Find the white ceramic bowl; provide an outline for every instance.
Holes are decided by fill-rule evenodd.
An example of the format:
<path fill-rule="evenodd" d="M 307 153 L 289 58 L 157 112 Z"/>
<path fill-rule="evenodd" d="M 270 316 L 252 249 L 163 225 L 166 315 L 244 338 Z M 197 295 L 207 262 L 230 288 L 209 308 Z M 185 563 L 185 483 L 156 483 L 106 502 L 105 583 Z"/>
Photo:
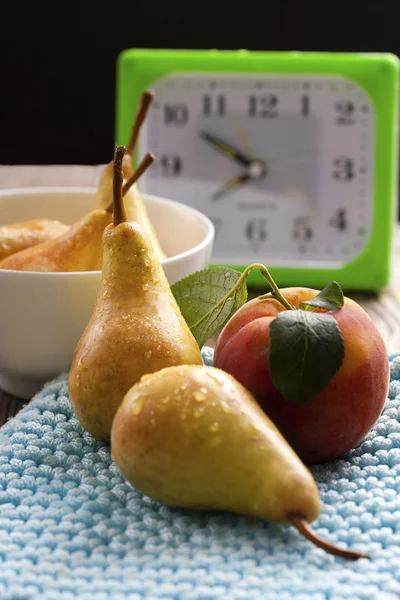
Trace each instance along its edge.
<path fill-rule="evenodd" d="M 74 349 L 91 315 L 96 298 L 101 277 L 101 271 L 68 273 L 42 273 L 0 270 L 0 387 L 22 398 L 30 398 L 50 378 L 69 370 Z M 170 284 L 191 273 L 207 266 L 211 255 L 215 228 L 206 216 L 186 205 L 159 197 L 143 194 L 147 209 L 162 246 L 169 258 L 161 263 Z M 73 223 L 92 209 L 95 188 L 44 187 L 40 188 L 10 189 L 0 192 L 0 224 L 4 224 L 38 218 L 57 219 L 68 224 Z"/>

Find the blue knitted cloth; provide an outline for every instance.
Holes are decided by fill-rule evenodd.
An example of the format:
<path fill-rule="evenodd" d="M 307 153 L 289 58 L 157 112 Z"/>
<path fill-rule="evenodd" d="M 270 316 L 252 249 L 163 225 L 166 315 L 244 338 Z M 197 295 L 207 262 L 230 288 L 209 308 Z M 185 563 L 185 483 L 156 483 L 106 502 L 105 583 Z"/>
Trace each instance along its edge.
<path fill-rule="evenodd" d="M 320 491 L 322 506 L 321 515 L 313 526 L 319 534 L 334 542 L 367 551 L 372 559 L 350 562 L 327 554 L 307 541 L 293 528 L 233 514 L 172 509 L 162 506 L 137 492 L 122 477 L 111 459 L 108 446 L 95 441 L 77 422 L 70 405 L 65 374 L 52 381 L 13 419 L 0 429 L 0 600 L 142 600 L 272 599 L 287 600 L 399 600 L 400 589 L 400 352 L 391 355 L 391 381 L 389 397 L 379 422 L 361 445 L 342 459 L 312 469 Z M 212 354 L 203 352 L 208 362 Z"/>

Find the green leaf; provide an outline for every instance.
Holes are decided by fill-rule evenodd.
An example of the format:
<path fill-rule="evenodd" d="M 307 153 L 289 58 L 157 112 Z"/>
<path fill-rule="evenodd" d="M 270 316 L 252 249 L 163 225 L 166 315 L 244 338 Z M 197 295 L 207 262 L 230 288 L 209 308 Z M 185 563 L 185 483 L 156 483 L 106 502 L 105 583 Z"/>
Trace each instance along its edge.
<path fill-rule="evenodd" d="M 344 303 L 344 297 L 343 292 L 340 286 L 337 282 L 334 281 L 330 283 L 313 298 L 301 303 L 299 308 L 305 310 L 311 311 L 316 308 L 320 308 L 332 311 L 336 311 L 343 307 Z"/>
<path fill-rule="evenodd" d="M 219 334 L 222 329 L 231 317 L 247 300 L 247 292 L 246 277 L 239 283 L 242 273 L 233 269 L 222 267 L 210 267 L 194 273 L 180 280 L 170 287 L 185 320 L 192 332 L 200 348 L 204 345 L 207 340 Z"/>
<path fill-rule="evenodd" d="M 269 369 L 273 384 L 288 402 L 295 404 L 302 404 L 312 399 L 326 387 L 342 364 L 344 356 L 344 342 L 337 322 L 333 316 L 326 313 L 309 312 L 302 310 L 280 312 L 270 325 Z"/>

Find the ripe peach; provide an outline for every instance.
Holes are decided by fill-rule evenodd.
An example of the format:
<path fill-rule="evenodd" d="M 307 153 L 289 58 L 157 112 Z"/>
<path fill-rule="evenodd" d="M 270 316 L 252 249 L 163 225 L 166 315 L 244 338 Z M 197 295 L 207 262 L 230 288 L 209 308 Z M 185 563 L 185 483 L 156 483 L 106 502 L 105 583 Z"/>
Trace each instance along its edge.
<path fill-rule="evenodd" d="M 302 404 L 292 404 L 286 401 L 274 386 L 270 377 L 268 361 L 270 341 L 269 326 L 278 313 L 286 309 L 278 300 L 257 298 L 244 304 L 233 316 L 219 335 L 215 349 L 213 365 L 231 374 L 254 395 L 261 406 L 304 462 L 311 464 L 330 460 L 340 457 L 359 443 L 369 431 L 380 415 L 387 396 L 389 377 L 389 362 L 384 342 L 377 328 L 363 308 L 350 298 L 345 298 L 343 307 L 336 311 L 328 311 L 338 323 L 344 342 L 344 358 L 340 368 L 322 391 L 311 400 Z M 281 289 L 281 293 L 292 306 L 298 308 L 302 301 L 311 299 L 318 294 L 317 290 L 300 287 Z"/>

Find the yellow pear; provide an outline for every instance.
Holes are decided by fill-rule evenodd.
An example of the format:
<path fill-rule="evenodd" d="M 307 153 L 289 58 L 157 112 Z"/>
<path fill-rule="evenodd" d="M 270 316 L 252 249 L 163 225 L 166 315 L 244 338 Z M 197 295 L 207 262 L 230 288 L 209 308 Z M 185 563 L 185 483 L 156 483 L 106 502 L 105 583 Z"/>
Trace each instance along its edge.
<path fill-rule="evenodd" d="M 165 260 L 167 257 L 166 253 L 162 250 L 158 237 L 150 219 L 144 201 L 140 195 L 136 185 L 132 185 L 129 190 L 126 191 L 126 187 L 129 181 L 124 184 L 123 192 L 124 190 L 124 203 L 126 216 L 129 221 L 134 221 L 143 226 L 147 233 L 155 251 L 160 261 Z"/>
<path fill-rule="evenodd" d="M 105 229 L 103 237 L 103 255 L 102 278 L 96 303 L 90 320 L 75 350 L 69 375 L 68 385 L 72 405 L 79 421 L 96 439 L 109 441 L 112 421 L 123 396 L 144 374 L 156 371 L 164 367 L 189 363 L 202 364 L 202 357 L 198 346 L 184 319 L 174 298 L 158 257 L 144 228 L 137 223 L 126 221 L 122 201 L 122 172 L 121 165 L 124 147 L 116 147 L 114 162 L 114 222 Z"/>
<path fill-rule="evenodd" d="M 103 251 L 102 238 L 105 227 L 111 223 L 112 217 L 113 200 L 111 195 L 111 201 L 105 209 L 95 209 L 70 227 L 56 221 L 47 221 L 55 229 L 57 225 L 66 232 L 58 236 L 54 235 L 48 240 L 26 249 L 14 253 L 0 262 L 0 268 L 7 269 L 30 271 L 64 272 L 71 271 L 85 271 L 100 270 L 102 266 L 102 257 Z M 123 194 L 128 193 L 145 170 L 154 159 L 150 153 L 124 184 Z M 19 239 L 15 233 L 14 238 L 22 240 L 22 227 L 17 229 Z M 28 228 L 29 221 L 25 224 L 25 232 Z M 2 239 L 0 226 L 0 244 Z M 10 231 L 12 226 L 8 226 Z"/>
<path fill-rule="evenodd" d="M 111 207 L 104 209 L 93 210 L 67 229 L 67 231 L 61 235 L 15 253 L 9 256 L 0 262 L 0 269 L 28 271 L 56 272 L 88 271 L 101 269 L 102 257 L 102 237 L 104 229 L 112 221 Z"/>
<path fill-rule="evenodd" d="M 136 184 L 130 187 L 129 191 L 124 190 L 124 204 L 127 220 L 137 222 L 143 226 L 148 234 L 155 250 L 160 260 L 164 260 L 167 256 L 162 249 L 155 230 L 149 217 L 146 207 Z M 145 119 L 150 105 L 154 97 L 154 92 L 147 90 L 142 94 L 139 108 L 133 124 L 130 139 L 127 147 L 127 151 L 123 159 L 122 167 L 125 184 L 132 174 L 132 158 L 137 142 L 141 126 Z M 103 208 L 108 205 L 112 197 L 113 163 L 111 162 L 101 170 L 98 186 L 95 197 L 95 208 Z"/>
<path fill-rule="evenodd" d="M 335 547 L 315 535 L 308 524 L 317 518 L 320 508 L 318 491 L 311 473 L 298 457 L 249 392 L 232 376 L 218 368 L 195 365 L 184 365 L 165 368 L 145 376 L 127 392 L 114 418 L 111 435 L 112 456 L 125 478 L 138 490 L 155 500 L 171 506 L 186 508 L 231 511 L 277 522 L 294 525 L 302 534 L 327 551 L 349 559 L 365 556 L 359 552 Z"/>
<path fill-rule="evenodd" d="M 37 219 L 22 222 L 0 225 L 0 261 L 15 253 L 38 244 L 47 240 L 56 238 L 66 232 L 69 228 L 69 226 L 56 220 L 44 219 Z"/>

